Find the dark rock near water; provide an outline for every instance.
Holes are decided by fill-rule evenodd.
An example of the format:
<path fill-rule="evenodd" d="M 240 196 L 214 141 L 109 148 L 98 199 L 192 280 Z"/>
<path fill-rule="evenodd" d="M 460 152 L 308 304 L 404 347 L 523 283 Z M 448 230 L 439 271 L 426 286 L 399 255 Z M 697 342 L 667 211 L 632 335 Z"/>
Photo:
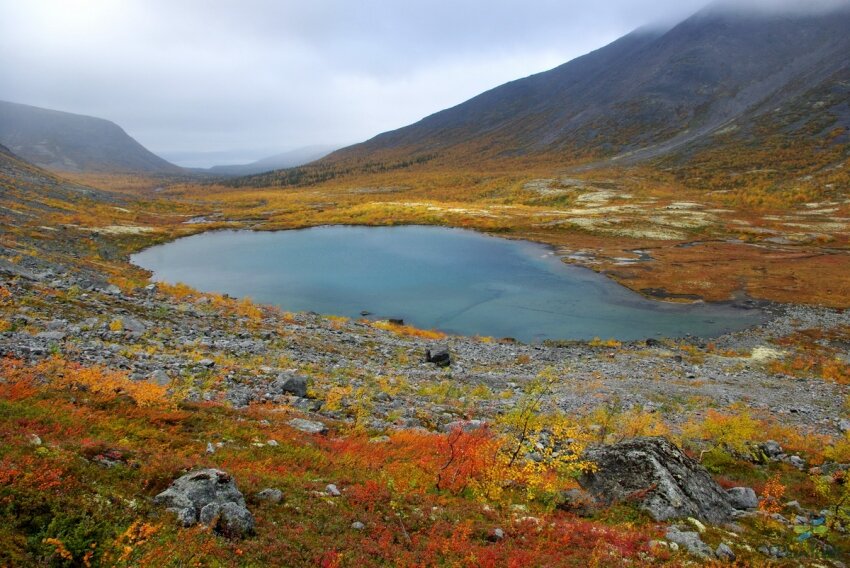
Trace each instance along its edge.
<path fill-rule="evenodd" d="M 445 345 L 439 345 L 426 350 L 425 357 L 427 362 L 433 363 L 438 366 L 445 367 L 451 365 L 451 356 L 448 347 Z"/>
<path fill-rule="evenodd" d="M 590 448 L 584 457 L 597 465 L 597 471 L 580 477 L 580 484 L 603 503 L 634 502 L 658 521 L 690 517 L 714 523 L 720 523 L 730 519 L 732 506 L 728 495 L 711 477 L 705 468 L 686 455 L 674 444 L 662 437 L 646 437 L 626 441 L 613 445 Z"/>

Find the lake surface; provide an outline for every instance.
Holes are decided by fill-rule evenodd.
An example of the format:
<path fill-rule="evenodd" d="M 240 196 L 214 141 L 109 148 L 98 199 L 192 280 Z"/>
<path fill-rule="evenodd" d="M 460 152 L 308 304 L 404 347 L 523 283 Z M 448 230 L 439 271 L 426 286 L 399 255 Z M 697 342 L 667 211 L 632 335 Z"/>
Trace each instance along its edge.
<path fill-rule="evenodd" d="M 757 324 L 763 316 L 759 311 L 701 303 L 685 305 L 649 300 L 586 268 L 565 265 L 550 248 L 533 242 L 501 239 L 466 230 L 418 226 L 386 227 L 329 226 L 278 232 L 222 231 L 199 234 L 145 250 L 131 257 L 134 263 L 153 272 L 155 281 L 182 282 L 203 291 L 224 293 L 277 305 L 288 311 L 307 311 L 357 317 L 364 311 L 372 312 L 374 318 L 402 318 L 410 325 L 460 334 L 515 338 L 521 340 L 614 338 L 626 340 L 654 337 L 711 336 Z"/>

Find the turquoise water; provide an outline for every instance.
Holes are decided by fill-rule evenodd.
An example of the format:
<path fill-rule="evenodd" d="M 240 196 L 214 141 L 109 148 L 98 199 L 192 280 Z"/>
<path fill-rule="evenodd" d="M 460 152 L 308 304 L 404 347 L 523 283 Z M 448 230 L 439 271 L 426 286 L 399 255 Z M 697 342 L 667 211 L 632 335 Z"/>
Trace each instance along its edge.
<path fill-rule="evenodd" d="M 757 311 L 701 303 L 685 305 L 649 300 L 588 269 L 566 265 L 548 247 L 531 242 L 501 239 L 466 230 L 419 226 L 377 227 L 330 226 L 280 232 L 224 231 L 204 233 L 147 249 L 133 256 L 133 262 L 152 271 L 157 281 L 182 282 L 201 290 L 251 298 L 258 302 L 275 304 L 288 311 L 307 311 L 356 317 L 366 310 L 376 318 L 403 318 L 407 324 L 459 334 L 511 337 L 521 340 L 615 338 L 625 340 L 653 337 L 712 336 L 758 323 L 762 315 Z"/>

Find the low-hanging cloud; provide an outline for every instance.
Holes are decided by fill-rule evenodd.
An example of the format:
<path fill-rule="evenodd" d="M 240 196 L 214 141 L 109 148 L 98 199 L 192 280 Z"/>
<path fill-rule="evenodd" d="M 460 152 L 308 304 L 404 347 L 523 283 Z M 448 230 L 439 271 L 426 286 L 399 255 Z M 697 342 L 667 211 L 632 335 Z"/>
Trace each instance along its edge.
<path fill-rule="evenodd" d="M 152 150 L 188 166 L 246 161 L 298 146 L 355 142 L 414 121 L 509 80 L 542 71 L 601 46 L 637 27 L 656 22 L 672 23 L 702 8 L 707 0 L 600 0 L 594 3 L 559 0 L 516 1 L 450 0 L 399 2 L 395 0 L 313 0 L 306 2 L 271 0 L 124 0 L 0 0 L 0 99 L 112 119 Z M 800 2 L 750 0 L 756 9 L 796 9 Z M 813 0 L 815 6 L 842 4 L 833 0 Z"/>

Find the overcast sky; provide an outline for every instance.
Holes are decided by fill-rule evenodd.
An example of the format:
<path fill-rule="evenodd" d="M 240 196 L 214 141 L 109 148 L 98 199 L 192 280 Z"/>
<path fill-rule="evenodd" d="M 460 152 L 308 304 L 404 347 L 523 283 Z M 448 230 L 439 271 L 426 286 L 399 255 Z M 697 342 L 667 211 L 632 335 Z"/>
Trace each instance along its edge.
<path fill-rule="evenodd" d="M 353 143 L 410 123 L 507 81 L 548 69 L 601 46 L 642 25 L 679 20 L 700 9 L 708 0 L 428 0 L 0 0 L 0 99 L 106 118 L 114 121 L 151 150 L 185 167 L 244 162 L 305 145 Z M 771 0 L 754 0 L 771 6 Z"/>

